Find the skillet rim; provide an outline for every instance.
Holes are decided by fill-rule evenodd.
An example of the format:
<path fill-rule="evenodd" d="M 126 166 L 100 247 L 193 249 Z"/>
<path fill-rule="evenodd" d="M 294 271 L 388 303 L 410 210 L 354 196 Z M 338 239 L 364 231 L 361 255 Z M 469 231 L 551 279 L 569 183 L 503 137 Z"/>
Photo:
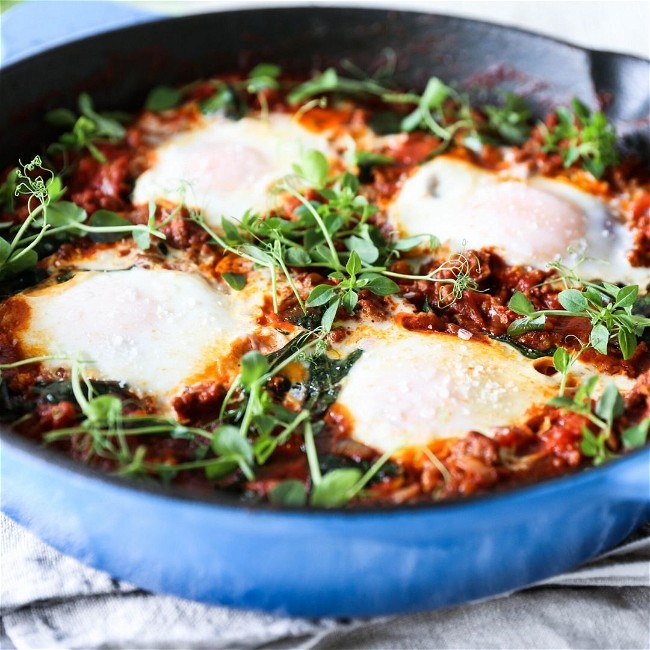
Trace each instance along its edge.
<path fill-rule="evenodd" d="M 605 477 L 615 466 L 640 461 L 648 450 L 647 446 L 602 465 L 583 468 L 573 472 L 523 485 L 506 487 L 492 492 L 426 503 L 396 504 L 326 508 L 309 506 L 291 507 L 274 505 L 267 502 L 249 502 L 223 491 L 210 494 L 198 494 L 179 487 L 158 485 L 121 477 L 87 466 L 51 449 L 36 444 L 0 424 L 0 442 L 15 452 L 27 454 L 58 469 L 77 474 L 86 480 L 99 481 L 112 486 L 178 502 L 189 502 L 238 510 L 310 516 L 378 516 L 462 508 L 476 504 L 514 498 L 556 487 L 560 492 L 581 477 Z M 650 60 L 636 55 L 587 47 L 524 28 L 473 18 L 442 13 L 392 7 L 352 6 L 337 3 L 324 6 L 275 4 L 237 9 L 205 11 L 179 16 L 165 16 L 85 35 L 75 39 L 58 43 L 51 47 L 40 47 L 6 65 L 0 65 L 0 83 L 4 72 L 20 65 L 28 65 L 41 57 L 47 57 L 51 52 L 84 45 L 91 41 L 111 37 L 117 33 L 144 30 L 172 22 L 178 23 L 198 21 L 207 16 L 234 14 L 292 13 L 298 11 L 304 14 L 315 11 L 329 13 L 333 10 L 352 14 L 371 13 L 377 17 L 398 14 L 442 19 L 491 28 L 501 32 L 516 33 L 528 38 L 537 39 L 585 53 L 589 58 L 594 54 L 620 61 L 628 60 L 650 65 Z"/>

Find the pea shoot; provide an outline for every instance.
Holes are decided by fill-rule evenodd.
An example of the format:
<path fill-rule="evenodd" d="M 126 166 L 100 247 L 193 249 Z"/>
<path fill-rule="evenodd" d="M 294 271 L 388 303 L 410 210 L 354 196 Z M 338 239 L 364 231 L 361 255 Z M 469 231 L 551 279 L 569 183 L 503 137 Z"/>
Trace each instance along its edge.
<path fill-rule="evenodd" d="M 515 291 L 508 304 L 509 309 L 523 317 L 512 322 L 508 328 L 508 335 L 517 338 L 528 332 L 542 330 L 546 327 L 547 317 L 551 316 L 584 318 L 590 322 L 589 346 L 606 356 L 611 340 L 616 340 L 624 360 L 632 357 L 646 328 L 650 327 L 650 318 L 632 312 L 640 289 L 636 284 L 620 287 L 604 282 L 600 284 L 584 281 L 581 289 L 569 288 L 560 292 L 557 297 L 563 309 L 536 310 L 531 301 L 521 292 Z"/>
<path fill-rule="evenodd" d="M 566 169 L 578 161 L 596 178 L 600 178 L 608 167 L 618 164 L 619 158 L 616 146 L 617 137 L 615 129 L 602 112 L 597 111 L 593 112 L 577 99 L 573 99 L 571 106 L 572 110 L 562 107 L 556 109 L 557 124 L 551 129 L 544 124 L 540 125 L 544 139 L 543 151 L 549 153 L 559 153 L 562 159 Z"/>
<path fill-rule="evenodd" d="M 106 159 L 96 145 L 107 142 L 112 143 L 120 141 L 126 136 L 126 130 L 123 123 L 129 119 L 129 115 L 119 112 L 100 112 L 95 111 L 92 99 L 87 93 L 81 93 L 78 99 L 78 115 L 68 109 L 56 109 L 48 112 L 44 118 L 51 124 L 61 127 L 71 127 L 70 131 L 65 132 L 60 136 L 58 141 L 50 146 L 49 153 L 65 152 L 70 150 L 78 152 L 86 148 L 98 162 L 105 163 Z"/>
<path fill-rule="evenodd" d="M 10 175 L 14 196 L 27 196 L 28 217 L 18 225 L 9 225 L 7 229 L 10 239 L 0 235 L 0 279 L 16 275 L 36 266 L 39 259 L 38 246 L 44 238 L 53 238 L 61 242 L 70 237 L 87 236 L 96 241 L 113 241 L 129 234 L 143 251 L 149 249 L 152 241 L 167 239 L 161 229 L 179 213 L 180 205 L 158 224 L 156 217 L 157 208 L 154 202 L 149 203 L 147 224 L 134 224 L 123 216 L 110 210 L 98 210 L 89 217 L 84 209 L 72 202 L 62 200 L 65 190 L 61 178 L 45 166 L 40 156 L 36 156 L 30 163 L 22 164 Z"/>
<path fill-rule="evenodd" d="M 624 400 L 614 383 L 610 382 L 606 384 L 599 398 L 594 403 L 593 396 L 599 381 L 599 376 L 592 376 L 578 387 L 573 397 L 562 395 L 556 397 L 549 401 L 549 405 L 561 408 L 581 415 L 589 421 L 589 426 L 583 424 L 580 448 L 585 456 L 592 458 L 595 465 L 599 465 L 606 461 L 618 457 L 610 448 L 610 443 L 613 433 L 614 421 L 623 415 L 625 409 Z M 625 449 L 629 450 L 641 447 L 647 442 L 650 417 L 646 417 L 637 424 L 628 428 L 621 432 L 620 437 Z"/>

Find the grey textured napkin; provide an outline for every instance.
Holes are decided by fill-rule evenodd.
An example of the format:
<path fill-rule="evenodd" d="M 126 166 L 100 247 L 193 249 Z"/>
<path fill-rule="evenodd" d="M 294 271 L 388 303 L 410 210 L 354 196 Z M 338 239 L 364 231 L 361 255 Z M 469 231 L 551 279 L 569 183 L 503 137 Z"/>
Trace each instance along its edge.
<path fill-rule="evenodd" d="M 328 649 L 351 648 L 367 649 L 502 648 L 577 648 L 650 649 L 650 524 L 613 551 L 576 570 L 517 593 L 478 603 L 423 614 L 366 619 L 304 619 L 280 617 L 205 605 L 168 596 L 150 594 L 86 566 L 53 550 L 6 517 L 0 516 L 0 567 L 2 579 L 0 610 L 0 647 L 4 649 L 179 648 L 248 649 Z"/>

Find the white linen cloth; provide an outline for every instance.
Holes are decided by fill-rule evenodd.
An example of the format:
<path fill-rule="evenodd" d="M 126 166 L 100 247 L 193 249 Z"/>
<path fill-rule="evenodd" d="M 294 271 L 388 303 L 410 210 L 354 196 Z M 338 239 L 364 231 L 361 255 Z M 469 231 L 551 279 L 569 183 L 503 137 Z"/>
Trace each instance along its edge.
<path fill-rule="evenodd" d="M 650 523 L 613 551 L 573 571 L 517 593 L 477 603 L 421 614 L 363 619 L 304 619 L 275 616 L 206 605 L 169 596 L 148 593 L 60 554 L 5 516 L 0 517 L 0 649 L 82 649 L 99 648 L 132 649 L 285 649 L 324 650 L 346 648 L 382 650 L 452 648 L 523 648 L 650 649 Z"/>

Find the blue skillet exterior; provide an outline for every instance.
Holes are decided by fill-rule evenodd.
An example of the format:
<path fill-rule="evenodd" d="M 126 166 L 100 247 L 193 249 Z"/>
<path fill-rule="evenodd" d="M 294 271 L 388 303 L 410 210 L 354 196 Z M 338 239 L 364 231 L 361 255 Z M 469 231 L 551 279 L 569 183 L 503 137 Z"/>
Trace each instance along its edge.
<path fill-rule="evenodd" d="M 85 471 L 75 470 L 69 462 L 36 456 L 28 445 L 4 440 L 1 459 L 3 511 L 58 549 L 112 575 L 153 591 L 172 593 L 189 599 L 300 616 L 367 616 L 432 609 L 508 592 L 567 570 L 613 546 L 650 517 L 650 448 L 601 468 L 501 495 L 446 505 L 371 512 L 283 511 L 203 502 L 140 489 Z"/>
<path fill-rule="evenodd" d="M 207 602 L 303 616 L 365 616 L 432 609 L 512 591 L 568 569 L 608 549 L 650 518 L 650 452 L 649 448 L 601 468 L 500 495 L 441 505 L 368 511 L 282 511 L 218 501 L 202 501 L 105 477 L 41 450 L 7 432 L 0 432 L 1 510 L 59 550 L 142 587 Z M 240 12 L 156 23 L 85 41 L 10 66 L 2 78 L 3 102 L 0 106 L 4 163 L 32 152 L 25 145 L 49 140 L 52 134 L 28 119 L 15 122 L 11 111 L 26 105 L 33 111 L 72 103 L 79 88 L 89 89 L 100 104 L 119 107 L 140 101 L 146 87 L 197 77 L 211 70 L 242 66 L 240 34 L 246 32 L 248 48 L 256 31 L 265 36 L 249 60 L 272 60 L 307 70 L 310 60 L 320 67 L 350 55 L 358 64 L 370 63 L 383 45 L 391 45 L 409 65 L 411 84 L 435 74 L 458 79 L 510 59 L 531 78 L 553 78 L 538 107 L 577 95 L 592 105 L 598 90 L 616 94 L 609 112 L 623 130 L 647 112 L 647 63 L 625 57 L 585 51 L 533 35 L 468 21 L 395 12 L 311 9 Z M 121 83 L 107 86 L 101 72 L 107 61 L 120 69 Z M 24 83 L 47 65 L 48 74 L 37 84 Z M 139 49 L 160 47 L 149 56 L 123 54 Z M 387 32 L 380 39 L 377 25 Z M 55 72 L 65 68 L 65 78 Z"/>

